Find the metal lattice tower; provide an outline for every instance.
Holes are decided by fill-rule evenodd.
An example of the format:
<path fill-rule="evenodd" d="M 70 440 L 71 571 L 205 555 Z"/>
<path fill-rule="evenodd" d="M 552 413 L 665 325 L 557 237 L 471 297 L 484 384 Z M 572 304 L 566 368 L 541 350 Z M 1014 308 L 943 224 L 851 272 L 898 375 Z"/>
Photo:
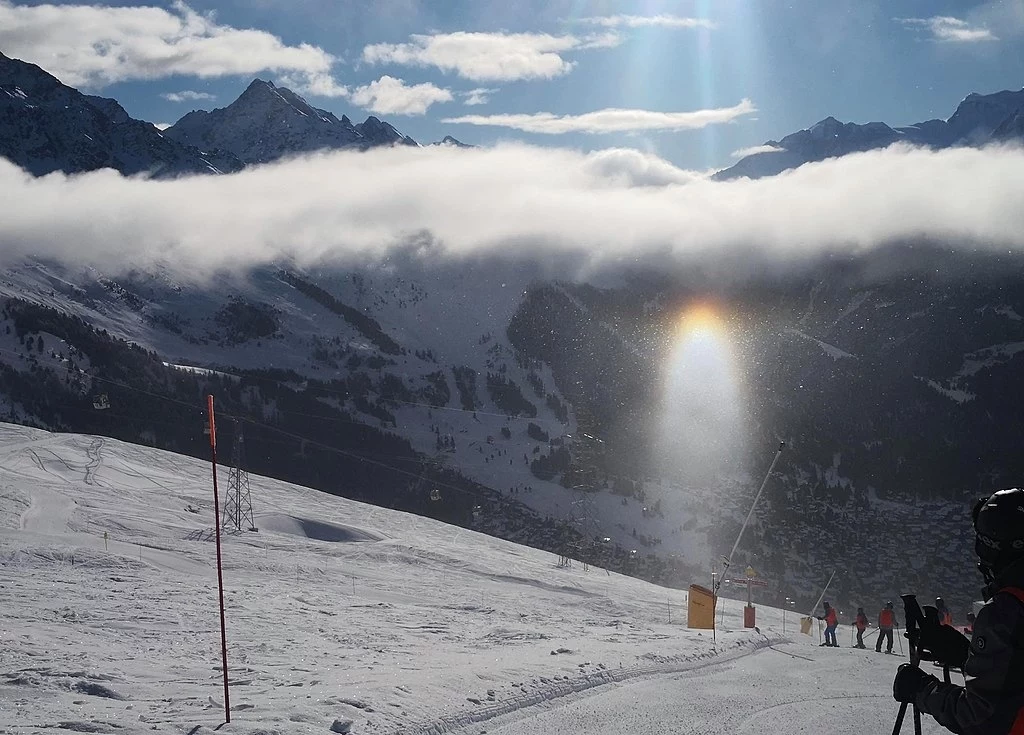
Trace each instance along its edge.
<path fill-rule="evenodd" d="M 589 485 L 577 485 L 572 488 L 571 513 L 570 523 L 579 533 L 580 539 L 577 551 L 585 571 L 589 570 L 589 565 L 600 529 L 598 514 L 594 501 L 594 489 Z"/>
<path fill-rule="evenodd" d="M 251 500 L 249 474 L 243 467 L 244 463 L 244 437 L 241 422 L 236 421 L 235 425 L 236 429 L 235 439 L 233 444 L 231 465 L 229 469 L 227 498 L 224 508 L 222 520 L 222 527 L 240 531 L 245 530 L 256 531 Z"/>

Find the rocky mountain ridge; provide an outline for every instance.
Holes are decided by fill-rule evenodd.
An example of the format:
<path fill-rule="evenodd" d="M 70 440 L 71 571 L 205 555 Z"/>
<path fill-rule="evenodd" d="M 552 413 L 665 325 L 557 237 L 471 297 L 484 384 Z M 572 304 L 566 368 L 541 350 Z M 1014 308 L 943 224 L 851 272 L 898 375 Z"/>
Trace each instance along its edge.
<path fill-rule="evenodd" d="M 255 79 L 236 100 L 226 107 L 210 111 L 196 110 L 189 113 L 163 132 L 170 139 L 205 150 L 217 149 L 230 152 L 246 164 L 267 163 L 287 156 L 327 149 L 364 149 L 387 145 L 418 145 L 415 141 L 401 133 L 392 125 L 372 116 L 362 123 L 354 124 L 345 114 L 339 119 L 332 113 L 309 105 L 304 99 L 287 88 L 275 86 L 272 82 Z"/>
<path fill-rule="evenodd" d="M 743 177 L 760 178 L 777 174 L 804 164 L 853 153 L 883 148 L 899 142 L 939 149 L 960 145 L 978 146 L 993 142 L 1024 141 L 1024 90 L 1018 91 L 1003 91 L 986 95 L 970 93 L 947 120 L 931 120 L 904 127 L 892 127 L 879 121 L 865 124 L 843 123 L 830 116 L 809 128 L 787 135 L 779 141 L 766 141 L 766 150 L 746 156 L 731 167 L 715 174 L 716 180 L 728 180 Z"/>
<path fill-rule="evenodd" d="M 195 174 L 231 173 L 253 165 L 320 150 L 363 149 L 395 145 L 419 146 L 387 122 L 371 115 L 361 124 L 314 107 L 292 91 L 263 80 L 254 80 L 235 102 L 210 112 L 196 109 L 162 132 L 151 123 L 133 119 L 116 100 L 82 93 L 67 86 L 38 66 L 0 55 L 0 154 L 36 176 L 58 171 L 74 174 L 108 167 L 127 175 L 146 174 L 160 179 Z M 446 144 L 465 146 L 451 138 Z"/>
<path fill-rule="evenodd" d="M 85 95 L 67 86 L 37 66 L 0 55 L 0 154 L 36 176 L 58 171 L 77 173 L 110 167 L 127 175 L 148 174 L 159 177 L 170 177 L 187 174 L 233 172 L 240 169 L 243 164 L 232 156 L 206 155 L 196 148 L 178 143 L 167 138 L 152 124 L 130 118 L 123 108 L 113 99 Z"/>

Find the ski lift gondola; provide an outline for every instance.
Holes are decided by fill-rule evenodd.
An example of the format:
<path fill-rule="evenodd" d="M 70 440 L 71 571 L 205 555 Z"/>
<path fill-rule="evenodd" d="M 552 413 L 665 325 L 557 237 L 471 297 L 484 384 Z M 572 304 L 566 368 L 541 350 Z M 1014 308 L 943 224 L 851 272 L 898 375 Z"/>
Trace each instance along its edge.
<path fill-rule="evenodd" d="M 109 396 L 105 393 L 103 393 L 93 397 L 93 407 L 97 410 L 105 410 L 110 408 Z"/>
<path fill-rule="evenodd" d="M 441 495 L 439 490 L 436 486 L 431 489 L 430 494 L 430 500 L 435 502 L 441 500 Z"/>

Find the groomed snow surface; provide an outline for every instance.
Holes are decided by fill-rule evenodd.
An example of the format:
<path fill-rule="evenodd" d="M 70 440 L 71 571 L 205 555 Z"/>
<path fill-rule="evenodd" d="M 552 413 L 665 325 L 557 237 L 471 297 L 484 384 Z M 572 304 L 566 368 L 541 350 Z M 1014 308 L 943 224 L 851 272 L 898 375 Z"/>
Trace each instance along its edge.
<path fill-rule="evenodd" d="M 742 628 L 740 603 L 728 599 L 718 639 L 686 628 L 686 594 L 597 569 L 557 568 L 557 556 L 411 515 L 356 503 L 278 481 L 251 478 L 258 531 L 225 535 L 224 552 L 232 720 L 219 733 L 487 733 L 505 735 L 597 733 L 828 733 L 835 735 L 890 732 L 896 711 L 889 687 L 900 657 L 852 649 L 849 625 L 840 630 L 841 649 L 818 648 L 819 639 L 797 633 L 796 616 L 767 608 L 758 608 L 760 633 Z M 104 438 L 46 432 L 0 423 L 0 732 L 209 733 L 224 720 L 210 466 L 198 460 Z M 926 717 L 925 732 L 943 732 Z"/>

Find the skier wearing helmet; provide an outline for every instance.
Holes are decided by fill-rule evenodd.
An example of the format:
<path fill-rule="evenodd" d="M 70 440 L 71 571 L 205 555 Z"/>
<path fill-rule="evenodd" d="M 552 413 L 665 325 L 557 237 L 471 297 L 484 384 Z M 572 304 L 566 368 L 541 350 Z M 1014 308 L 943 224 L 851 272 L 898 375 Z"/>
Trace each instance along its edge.
<path fill-rule="evenodd" d="M 936 659 L 953 667 L 963 666 L 965 685 L 942 683 L 935 677 L 910 664 L 901 665 L 894 680 L 893 693 L 896 701 L 913 703 L 947 729 L 965 735 L 1024 735 L 1024 489 L 1015 488 L 997 492 L 975 504 L 973 515 L 979 569 L 987 582 L 982 594 L 987 602 L 977 615 L 973 637 L 970 642 L 952 628 L 938 624 L 922 625 L 920 639 L 921 649 L 931 652 Z"/>

